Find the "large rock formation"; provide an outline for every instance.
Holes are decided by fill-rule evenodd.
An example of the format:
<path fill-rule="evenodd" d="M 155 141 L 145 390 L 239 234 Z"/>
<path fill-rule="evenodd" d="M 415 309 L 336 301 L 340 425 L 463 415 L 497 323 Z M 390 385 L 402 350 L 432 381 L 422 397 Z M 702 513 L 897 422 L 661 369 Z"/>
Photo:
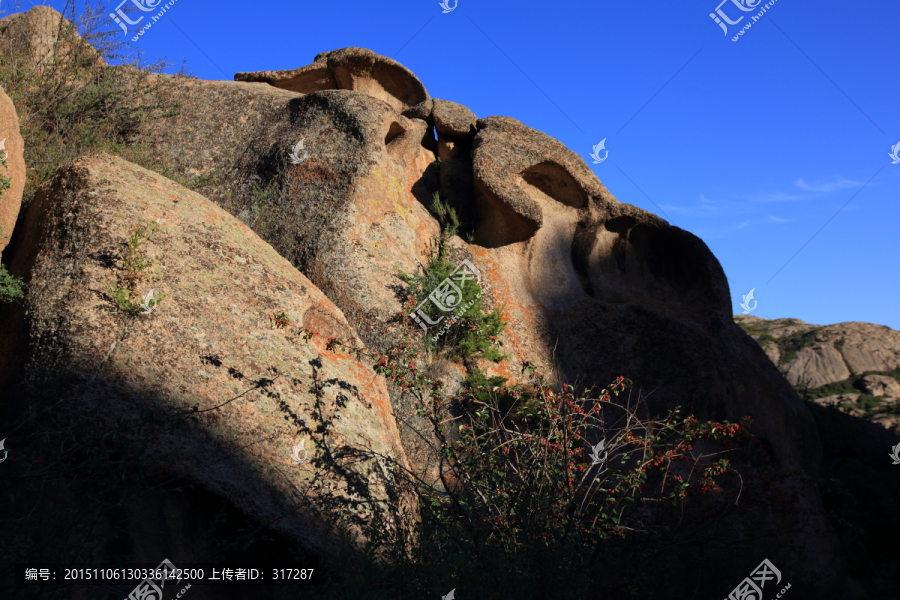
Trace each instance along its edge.
<path fill-rule="evenodd" d="M 756 433 L 771 451 L 777 468 L 817 477 L 822 448 L 810 412 L 752 339 L 736 326 L 730 314 L 730 294 L 720 264 L 700 239 L 643 210 L 616 201 L 580 157 L 555 140 L 508 117 L 482 118 L 451 102 L 429 98 L 423 85 L 402 65 L 364 49 L 350 48 L 318 55 L 312 64 L 292 71 L 239 73 L 236 82 L 201 82 L 160 75 L 183 106 L 179 114 L 149 123 L 143 137 L 176 177 L 190 178 L 206 197 L 246 223 L 294 265 L 340 309 L 365 342 L 377 348 L 380 330 L 399 309 L 397 272 L 410 273 L 423 264 L 440 225 L 425 208 L 436 191 L 461 214 L 462 235 L 449 243 L 457 258 L 470 258 L 490 285 L 491 300 L 509 324 L 502 338 L 511 361 L 488 368 L 514 381 L 519 375 L 518 363 L 525 360 L 551 367 L 557 380 L 603 386 L 621 374 L 635 381 L 657 412 L 678 405 L 702 417 L 733 420 L 752 415 Z M 785 478 L 778 481 L 798 494 L 798 509 L 808 515 L 783 545 L 771 544 L 758 550 L 789 571 L 798 594 L 841 593 L 847 580 L 842 555 L 810 479 Z M 391 403 L 401 422 L 400 439 L 413 469 L 433 480 L 437 463 L 409 397 L 392 389 Z M 50 334 L 50 311 L 72 303 L 50 288 L 75 285 L 57 270 L 40 293 L 55 303 L 36 311 L 29 322 Z M 119 381 L 137 360 L 121 362 L 117 343 L 108 360 L 90 364 Z M 261 331 L 246 312 L 247 344 L 266 343 L 279 332 Z M 73 338 L 93 355 L 113 338 L 111 329 L 89 343 L 81 331 Z M 392 456 L 403 456 L 386 429 L 379 446 Z M 233 494 L 252 514 L 269 515 L 239 493 Z M 264 369 L 259 352 L 251 348 L 238 355 Z M 72 269 L 99 269 L 80 253 Z M 70 318 L 100 322 L 99 316 L 83 309 Z M 228 490 L 209 474 L 203 484 L 224 494 Z M 150 369 L 149 382 L 163 386 L 166 378 Z M 179 344 L 209 343 L 180 333 Z M 277 310 L 279 302 L 256 300 L 264 310 Z M 200 282 L 187 279 L 180 290 L 183 295 Z M 784 515 L 773 514 L 769 526 L 780 525 Z M 197 303 L 198 320 L 211 309 Z M 264 459 L 252 464 L 266 473 Z M 345 375 L 359 389 L 363 381 Z M 14 263 L 23 274 L 28 262 Z M 111 245 L 112 233 L 100 237 Z"/>
<path fill-rule="evenodd" d="M 0 256 L 9 242 L 20 208 L 25 181 L 24 144 L 20 131 L 18 117 L 13 103 L 4 91 L 0 87 L 0 156 L 5 160 L 6 166 L 0 165 L 0 177 L 8 179 L 9 187 L 0 191 Z"/>
<path fill-rule="evenodd" d="M 305 95 L 255 83 L 191 81 L 168 77 L 172 97 L 183 105 L 179 115 L 152 124 L 147 134 L 154 152 L 183 176 L 212 181 L 202 192 L 251 226 L 281 254 L 298 266 L 329 298 L 338 303 L 349 322 L 358 323 L 366 342 L 380 348 L 379 326 L 400 308 L 396 295 L 398 270 L 411 274 L 418 269 L 440 229 L 423 204 L 431 192 L 420 179 L 425 171 L 433 174 L 435 155 L 421 144 L 429 132 L 424 120 L 406 118 L 380 99 L 349 90 L 328 90 Z M 411 400 L 393 394 L 401 416 L 401 433 L 415 472 L 434 484 L 439 478 L 432 438 L 421 436 L 426 425 L 413 409 Z M 240 120 L 209 119 L 224 106 L 243 106 Z M 305 143 L 298 163 L 291 162 L 289 152 L 301 140 Z"/>
<path fill-rule="evenodd" d="M 64 65 L 107 64 L 91 45 L 83 41 L 72 23 L 66 19 L 56 10 L 48 6 L 35 6 L 26 12 L 13 14 L 0 19 L 0 56 L 15 56 L 26 61 L 29 68 L 34 68 L 36 75 L 47 77 L 58 71 Z M 25 53 L 20 52 L 25 47 Z"/>
<path fill-rule="evenodd" d="M 770 320 L 747 315 L 739 315 L 734 318 L 764 349 L 767 354 L 792 385 L 814 388 L 842 381 L 852 377 L 857 378 L 869 372 L 888 372 L 900 369 L 900 333 L 885 326 L 859 322 L 850 322 L 824 326 L 808 324 L 798 319 L 782 319 Z"/>
<path fill-rule="evenodd" d="M 900 333 L 885 326 L 859 322 L 849 322 L 826 326 L 808 324 L 798 319 L 783 319 L 769 320 L 747 315 L 739 315 L 734 319 L 750 336 L 756 340 L 791 385 L 797 389 L 805 399 L 827 406 L 835 406 L 854 416 L 900 431 L 900 411 L 895 400 L 900 397 Z"/>
<path fill-rule="evenodd" d="M 429 98 L 425 88 L 412 72 L 401 64 L 389 58 L 378 55 L 368 49 L 352 47 L 318 54 L 311 65 L 292 70 L 239 73 L 234 76 L 236 81 L 268 83 L 276 87 L 306 94 L 320 91 L 337 89 L 358 91 L 387 103 L 397 111 L 419 103 Z"/>
<path fill-rule="evenodd" d="M 450 244 L 460 258 L 470 257 L 491 287 L 491 298 L 509 324 L 502 338 L 512 360 L 491 369 L 515 381 L 520 360 L 553 366 L 560 379 L 603 386 L 620 374 L 635 380 L 657 410 L 678 405 L 702 417 L 737 420 L 748 414 L 755 419 L 755 432 L 771 447 L 779 468 L 817 475 L 821 446 L 809 411 L 753 341 L 731 320 L 729 288 L 719 263 L 701 240 L 645 211 L 614 200 L 581 158 L 553 139 L 505 116 L 480 119 L 472 129 L 468 112 L 443 101 L 384 95 L 387 80 L 363 69 L 343 84 L 324 75 L 333 68 L 325 57 L 369 56 L 354 49 L 320 55 L 312 66 L 280 74 L 240 74 L 237 78 L 310 92 L 291 95 L 259 84 L 173 81 L 173 93 L 187 99 L 181 114 L 152 126 L 154 150 L 185 175 L 216 174 L 217 178 L 203 193 L 243 219 L 308 276 L 351 320 L 360 322 L 362 339 L 378 345 L 377 326 L 399 310 L 396 274 L 421 264 L 439 225 L 424 207 L 437 190 L 460 211 L 463 223 L 471 224 L 468 243 L 457 236 Z M 809 585 L 840 586 L 844 576 L 833 532 L 822 514 L 814 488 L 795 482 L 810 517 L 798 546 L 788 560 Z M 409 401 L 396 392 L 391 396 L 401 422 L 401 437 L 415 468 L 432 477 L 437 466 Z M 225 122 L 214 115 L 241 105 L 241 118 Z M 290 159 L 289 151 L 300 139 L 304 141 L 302 160 Z M 185 152 L 179 144 L 188 139 L 198 152 Z M 313 73 L 323 87 L 308 87 Z M 271 192 L 261 203 L 259 189 Z M 373 76 L 379 84 L 358 82 Z M 234 157 L 217 163 L 211 156 Z"/>
<path fill-rule="evenodd" d="M 66 166 L 38 193 L 10 247 L 10 272 L 27 278 L 30 290 L 23 305 L 7 305 L 0 314 L 0 379 L 8 418 L 51 411 L 58 428 L 49 438 L 85 442 L 118 430 L 121 444 L 141 448 L 151 460 L 167 463 L 178 475 L 226 499 L 259 522 L 266 523 L 302 547 L 322 549 L 330 544 L 319 510 L 328 500 L 342 506 L 358 536 L 374 511 L 399 518 L 415 516 L 413 501 L 397 488 L 393 469 L 407 467 L 384 381 L 352 357 L 328 351 L 323 340 L 332 337 L 359 342 L 340 310 L 301 274 L 237 219 L 198 195 L 161 176 L 117 158 L 98 156 Z M 176 429 L 147 436 L 121 427 L 149 409 L 175 420 Z M 144 299 L 144 310 L 128 310 L 128 297 L 116 299 L 118 286 L 136 294 L 132 303 Z M 135 274 L 124 271 L 136 247 L 146 265 Z M 320 334 L 308 344 L 290 331 L 303 326 Z M 284 313 L 292 324 L 279 329 L 268 317 Z M 146 225 L 144 241 L 136 245 L 128 239 Z"/>

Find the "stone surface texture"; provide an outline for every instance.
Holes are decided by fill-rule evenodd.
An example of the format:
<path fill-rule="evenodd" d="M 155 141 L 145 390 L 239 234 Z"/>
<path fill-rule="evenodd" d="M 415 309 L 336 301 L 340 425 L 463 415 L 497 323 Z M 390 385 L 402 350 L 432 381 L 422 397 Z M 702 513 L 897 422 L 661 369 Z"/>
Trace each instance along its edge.
<path fill-rule="evenodd" d="M 0 197 L 0 257 L 10 240 L 20 209 L 25 181 L 24 142 L 20 132 L 19 121 L 16 110 L 11 100 L 0 87 L 0 140 L 3 144 L 0 148 L 0 155 L 6 160 L 6 167 L 0 166 L 0 177 L 9 178 L 9 188 L 2 191 Z"/>
<path fill-rule="evenodd" d="M 172 410 L 214 406 L 242 389 L 228 373 L 199 357 L 211 357 L 257 381 L 285 373 L 270 387 L 307 424 L 312 417 L 309 380 L 325 385 L 325 411 L 335 423 L 316 439 L 258 389 L 256 401 L 244 398 L 197 416 L 196 434 L 171 446 L 186 453 L 177 460 L 180 471 L 262 521 L 289 505 L 292 490 L 321 481 L 309 496 L 356 494 L 324 462 L 293 469 L 286 453 L 298 436 L 308 435 L 308 450 L 366 445 L 434 483 L 443 469 L 410 395 L 391 388 L 359 362 L 289 338 L 263 316 L 279 310 L 320 333 L 383 349 L 383 332 L 397 333 L 389 318 L 401 311 L 399 273 L 412 273 L 428 262 L 441 226 L 428 209 L 435 193 L 459 213 L 462 230 L 448 244 L 453 260 L 474 262 L 488 287 L 487 308 L 497 308 L 508 325 L 501 337 L 508 361 L 478 364 L 491 374 L 522 384 L 521 363 L 529 360 L 550 376 L 550 381 L 604 387 L 620 375 L 632 379 L 654 415 L 679 406 L 684 414 L 734 422 L 751 415 L 755 434 L 770 451 L 776 468 L 806 475 L 778 480 L 799 496 L 796 508 L 809 516 L 784 545 L 764 549 L 785 562 L 809 596 L 845 588 L 848 578 L 837 539 L 813 482 L 819 475 L 823 447 L 810 408 L 791 387 L 791 381 L 808 386 L 870 371 L 888 372 L 900 367 L 898 332 L 859 322 L 819 328 L 795 320 L 772 324 L 731 316 L 731 295 L 723 269 L 704 241 L 653 214 L 615 199 L 581 157 L 558 141 L 507 116 L 478 117 L 462 105 L 431 98 L 420 81 L 401 64 L 362 48 L 346 48 L 316 55 L 313 63 L 299 69 L 236 74 L 234 82 L 201 81 L 160 74 L 181 111 L 147 124 L 142 137 L 175 177 L 189 180 L 202 197 L 145 170 L 109 157 L 82 160 L 59 172 L 29 210 L 24 230 L 14 234 L 11 266 L 34 284 L 25 306 L 1 309 L 16 334 L 0 340 L 0 372 L 36 378 L 52 366 L 78 380 L 77 397 L 114 415 L 135 410 L 148 390 Z M 150 245 L 165 299 L 155 312 L 127 321 L 111 307 L 100 281 L 114 276 L 129 226 L 161 219 L 161 229 Z M 285 534 L 320 546 L 314 516 L 304 513 L 279 524 Z M 395 493 L 387 469 L 374 457 L 366 474 L 379 501 Z M 455 389 L 474 365 L 436 361 L 432 366 Z M 773 514 L 768 525 L 775 527 L 785 516 Z"/>
<path fill-rule="evenodd" d="M 22 230 L 14 237 L 9 270 L 27 277 L 30 289 L 24 307 L 7 306 L 0 315 L 0 329 L 15 333 L 3 339 L 0 375 L 39 401 L 49 396 L 69 398 L 57 417 L 87 432 L 115 430 L 116 421 L 149 409 L 182 416 L 183 430 L 140 442 L 153 458 L 167 462 L 179 476 L 225 498 L 260 522 L 275 522 L 275 529 L 304 548 L 330 548 L 317 507 L 328 496 L 365 523 L 367 501 L 414 515 L 411 499 L 398 493 L 391 469 L 407 467 L 385 382 L 353 357 L 325 349 L 329 336 L 360 343 L 341 311 L 299 272 L 240 221 L 202 197 L 161 176 L 117 158 L 103 155 L 79 160 L 58 172 L 30 205 Z M 118 309 L 109 292 L 112 282 L 121 282 L 125 241 L 136 226 L 152 223 L 159 227 L 143 244 L 153 265 L 133 287 L 141 297 L 153 288 L 165 294 L 150 314 L 127 314 Z M 307 342 L 272 324 L 266 315 L 286 312 L 293 325 L 309 328 L 320 335 Z M 290 455 L 301 442 L 304 461 L 296 465 Z M 367 453 L 347 455 L 350 447 L 366 449 Z"/>
<path fill-rule="evenodd" d="M 368 49 L 351 47 L 318 54 L 312 64 L 297 69 L 236 74 L 235 79 L 239 81 L 267 83 L 279 88 L 305 93 L 336 89 L 357 91 L 386 102 L 397 110 L 420 103 L 429 97 L 426 89 L 414 74 L 401 64 L 389 58 L 378 55 Z"/>

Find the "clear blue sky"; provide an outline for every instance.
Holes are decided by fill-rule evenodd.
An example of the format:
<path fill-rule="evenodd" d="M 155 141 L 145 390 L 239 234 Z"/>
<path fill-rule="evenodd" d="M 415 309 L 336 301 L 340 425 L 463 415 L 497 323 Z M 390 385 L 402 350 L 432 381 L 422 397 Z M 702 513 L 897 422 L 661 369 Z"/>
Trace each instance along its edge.
<path fill-rule="evenodd" d="M 256 1 L 252 2 L 178 0 L 136 44 L 151 59 L 165 56 L 176 63 L 186 56 L 189 70 L 202 79 L 232 79 L 235 72 L 297 68 L 311 62 L 316 53 L 349 46 L 366 47 L 404 63 L 421 79 L 432 96 L 461 103 L 481 117 L 504 114 L 555 137 L 583 157 L 618 200 L 644 208 L 701 237 L 720 260 L 729 279 L 736 315 L 742 295 L 754 288 L 758 306 L 751 314 L 770 318 L 793 317 L 819 324 L 864 320 L 900 329 L 897 301 L 900 296 L 900 164 L 892 164 L 888 154 L 900 138 L 900 3 L 895 0 L 779 0 L 735 43 L 730 38 L 766 4 L 757 0 L 727 0 L 720 8 L 731 20 L 746 16 L 726 37 L 710 16 L 720 0 L 665 2 L 625 0 L 492 2 L 461 0 L 453 11 L 444 15 L 437 0 Z M 587 153 L 604 137 L 610 157 L 595 166 Z M 748 13 L 736 9 L 740 3 L 760 6 Z M 111 13 L 121 0 L 108 4 Z"/>

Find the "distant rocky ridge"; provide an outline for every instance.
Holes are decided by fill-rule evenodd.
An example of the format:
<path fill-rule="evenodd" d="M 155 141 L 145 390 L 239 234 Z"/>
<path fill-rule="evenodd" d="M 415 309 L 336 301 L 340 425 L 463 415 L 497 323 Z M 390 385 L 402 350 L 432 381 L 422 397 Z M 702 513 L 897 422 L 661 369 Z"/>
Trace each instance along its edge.
<path fill-rule="evenodd" d="M 854 416 L 863 417 L 891 429 L 900 429 L 900 332 L 884 326 L 860 322 L 848 322 L 825 326 L 808 324 L 798 319 L 780 319 L 770 320 L 748 315 L 737 315 L 734 320 L 757 342 L 802 398 L 824 406 L 835 406 Z"/>

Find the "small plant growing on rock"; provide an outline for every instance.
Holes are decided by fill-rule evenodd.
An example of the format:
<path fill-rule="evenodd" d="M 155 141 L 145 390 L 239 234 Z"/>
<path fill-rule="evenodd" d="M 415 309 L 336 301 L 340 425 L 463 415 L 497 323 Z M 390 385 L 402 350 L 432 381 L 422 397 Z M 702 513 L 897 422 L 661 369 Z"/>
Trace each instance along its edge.
<path fill-rule="evenodd" d="M 438 220 L 442 227 L 442 238 L 452 237 L 457 234 L 460 226 L 460 221 L 455 209 L 441 199 L 439 192 L 434 192 L 430 207 L 430 211 Z"/>
<path fill-rule="evenodd" d="M 128 289 L 119 285 L 113 287 L 107 283 L 107 290 L 114 302 L 121 311 L 128 314 L 150 314 L 164 298 L 164 294 L 156 289 L 152 289 L 142 298 L 136 296 Z"/>
<path fill-rule="evenodd" d="M 278 313 L 272 314 L 268 314 L 267 317 L 271 325 L 277 328 L 281 329 L 290 326 L 290 318 L 287 313 L 282 311 Z"/>
<path fill-rule="evenodd" d="M 124 266 L 126 273 L 126 277 L 130 279 L 135 279 L 139 278 L 141 273 L 153 265 L 152 261 L 147 255 L 143 246 L 147 242 L 154 232 L 158 230 L 159 226 L 156 222 L 151 221 L 134 228 L 128 237 L 126 254 L 124 260 Z"/>
<path fill-rule="evenodd" d="M 152 289 L 143 296 L 139 295 L 136 291 L 137 286 L 145 276 L 147 270 L 153 266 L 153 262 L 147 254 L 144 245 L 158 229 L 159 225 L 152 221 L 136 226 L 129 234 L 126 244 L 126 250 L 123 259 L 124 277 L 114 285 L 104 280 L 108 294 L 119 310 L 127 314 L 150 314 L 164 298 L 164 294 L 156 289 Z"/>
<path fill-rule="evenodd" d="M 427 314 L 429 322 L 440 321 L 440 326 L 426 332 L 424 342 L 427 349 L 440 353 L 449 358 L 473 359 L 480 358 L 498 362 L 507 357 L 498 350 L 502 344 L 498 338 L 505 327 L 498 309 L 487 312 L 484 307 L 481 286 L 471 278 L 461 284 L 461 296 L 456 303 L 460 310 L 451 314 L 443 311 L 433 303 L 425 302 L 420 309 Z M 440 195 L 436 192 L 433 197 L 431 209 L 441 223 L 442 231 L 437 240 L 435 249 L 420 273 L 409 275 L 402 272 L 397 275 L 407 286 L 401 293 L 403 311 L 394 315 L 394 322 L 402 322 L 421 331 L 408 316 L 426 297 L 445 283 L 458 266 L 450 260 L 447 242 L 458 230 L 460 222 L 455 210 L 441 200 Z"/>
<path fill-rule="evenodd" d="M 24 284 L 21 278 L 15 276 L 9 273 L 4 265 L 0 264 L 0 303 L 8 303 L 20 298 L 24 297 Z"/>

